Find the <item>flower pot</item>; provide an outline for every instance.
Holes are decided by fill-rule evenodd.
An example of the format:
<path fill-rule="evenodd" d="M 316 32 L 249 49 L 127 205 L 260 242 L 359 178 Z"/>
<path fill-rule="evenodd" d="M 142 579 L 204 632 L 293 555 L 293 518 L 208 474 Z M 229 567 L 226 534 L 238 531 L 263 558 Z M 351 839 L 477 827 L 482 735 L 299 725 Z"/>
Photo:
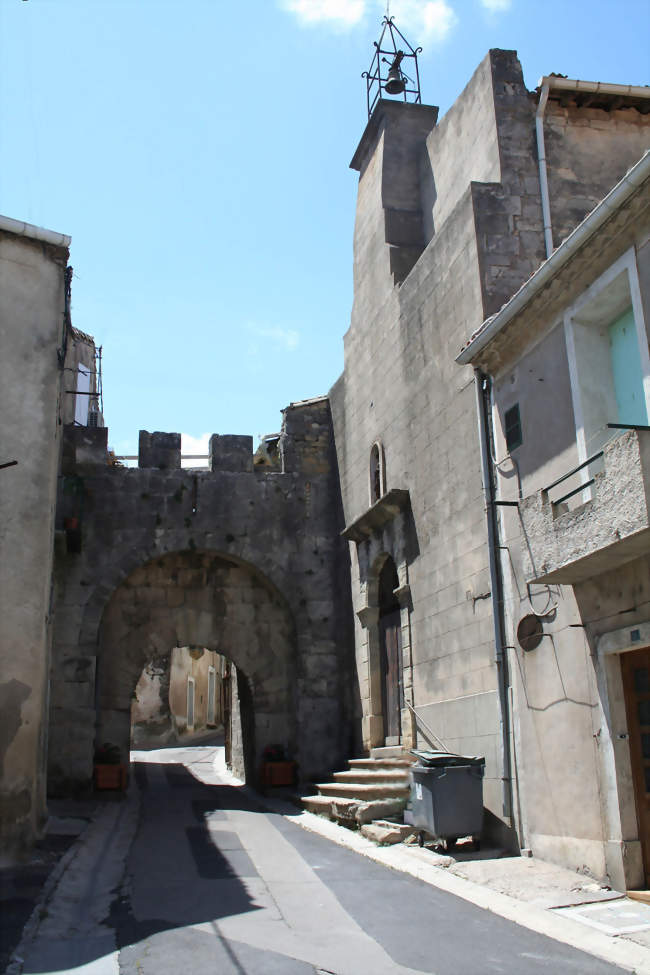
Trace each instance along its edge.
<path fill-rule="evenodd" d="M 296 762 L 292 761 L 266 761 L 262 763 L 261 773 L 262 785 L 265 787 L 294 785 L 296 776 Z"/>
<path fill-rule="evenodd" d="M 122 791 L 126 788 L 127 780 L 127 772 L 125 764 L 94 764 L 94 772 L 95 788 L 98 790 L 115 790 Z"/>

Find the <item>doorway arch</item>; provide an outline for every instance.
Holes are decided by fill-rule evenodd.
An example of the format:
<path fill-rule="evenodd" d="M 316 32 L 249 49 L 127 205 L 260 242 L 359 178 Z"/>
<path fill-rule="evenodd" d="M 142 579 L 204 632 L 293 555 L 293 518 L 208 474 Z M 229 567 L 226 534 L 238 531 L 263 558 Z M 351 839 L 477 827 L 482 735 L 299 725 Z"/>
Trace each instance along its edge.
<path fill-rule="evenodd" d="M 251 565 L 214 552 L 190 550 L 165 554 L 146 563 L 130 573 L 113 592 L 105 608 L 100 624 L 96 682 L 97 742 L 118 745 L 124 760 L 129 756 L 131 699 L 144 666 L 150 661 L 166 662 L 173 647 L 193 647 L 213 650 L 228 657 L 247 678 L 251 712 L 248 739 L 242 746 L 252 771 L 267 744 L 282 744 L 289 754 L 296 750 L 296 707 L 293 692 L 295 686 L 296 646 L 293 617 L 283 596 L 264 575 Z"/>

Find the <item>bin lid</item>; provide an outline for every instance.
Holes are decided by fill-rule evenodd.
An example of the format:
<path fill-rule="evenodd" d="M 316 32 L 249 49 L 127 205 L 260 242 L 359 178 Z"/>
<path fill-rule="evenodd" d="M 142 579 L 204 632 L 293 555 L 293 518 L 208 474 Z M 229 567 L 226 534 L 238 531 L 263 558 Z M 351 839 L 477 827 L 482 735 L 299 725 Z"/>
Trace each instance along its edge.
<path fill-rule="evenodd" d="M 485 766 L 485 758 L 476 756 L 465 756 L 443 751 L 427 751 L 412 749 L 409 751 L 417 757 L 419 767 L 462 766 L 472 765 L 475 766 Z"/>

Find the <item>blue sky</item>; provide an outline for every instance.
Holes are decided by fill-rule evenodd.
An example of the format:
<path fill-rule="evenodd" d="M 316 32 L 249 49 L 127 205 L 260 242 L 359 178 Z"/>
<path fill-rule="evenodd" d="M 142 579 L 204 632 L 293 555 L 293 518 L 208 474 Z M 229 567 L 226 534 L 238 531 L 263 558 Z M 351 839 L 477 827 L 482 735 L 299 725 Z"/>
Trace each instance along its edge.
<path fill-rule="evenodd" d="M 72 235 L 73 324 L 93 335 L 104 350 L 105 412 L 111 444 L 118 453 L 135 453 L 139 429 L 177 431 L 196 437 L 213 432 L 259 435 L 280 429 L 282 407 L 295 400 L 325 393 L 342 370 L 342 337 L 348 325 L 352 298 L 351 253 L 357 174 L 347 168 L 366 123 L 364 70 L 368 67 L 387 2 L 381 0 L 0 0 L 0 213 Z M 423 47 L 420 63 L 423 101 L 448 109 L 490 47 L 518 49 L 528 87 L 550 71 L 585 79 L 637 84 L 649 83 L 650 3 L 646 0 L 545 0 L 391 0 L 390 13 L 410 41 Z M 188 439 L 184 450 L 199 449 Z"/>

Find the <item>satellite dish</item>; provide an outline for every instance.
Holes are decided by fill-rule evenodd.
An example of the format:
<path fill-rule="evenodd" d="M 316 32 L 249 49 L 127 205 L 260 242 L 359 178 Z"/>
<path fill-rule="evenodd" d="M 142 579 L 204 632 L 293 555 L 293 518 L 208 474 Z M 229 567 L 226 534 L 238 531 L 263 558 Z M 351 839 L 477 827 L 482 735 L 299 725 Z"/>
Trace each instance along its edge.
<path fill-rule="evenodd" d="M 544 635 L 542 623 L 540 618 L 532 613 L 523 617 L 518 625 L 517 632 L 517 639 L 522 649 L 527 652 L 536 649 L 539 645 Z"/>

